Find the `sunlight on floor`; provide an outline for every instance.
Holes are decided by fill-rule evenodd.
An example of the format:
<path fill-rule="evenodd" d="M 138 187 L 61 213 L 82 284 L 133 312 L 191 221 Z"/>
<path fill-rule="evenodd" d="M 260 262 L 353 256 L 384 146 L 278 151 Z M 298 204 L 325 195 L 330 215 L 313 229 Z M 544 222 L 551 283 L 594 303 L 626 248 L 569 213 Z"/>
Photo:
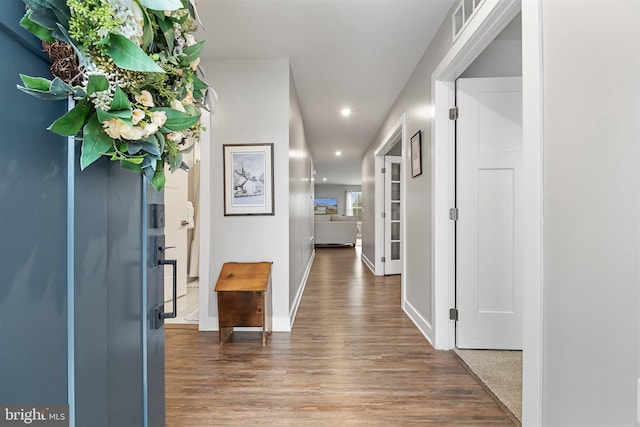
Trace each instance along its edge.
<path fill-rule="evenodd" d="M 187 289 L 187 294 L 178 298 L 177 307 L 178 311 L 176 319 L 166 319 L 165 324 L 198 324 L 199 300 L 199 290 L 198 281 L 193 282 L 189 282 Z M 172 310 L 172 302 L 165 303 L 165 312 Z"/>

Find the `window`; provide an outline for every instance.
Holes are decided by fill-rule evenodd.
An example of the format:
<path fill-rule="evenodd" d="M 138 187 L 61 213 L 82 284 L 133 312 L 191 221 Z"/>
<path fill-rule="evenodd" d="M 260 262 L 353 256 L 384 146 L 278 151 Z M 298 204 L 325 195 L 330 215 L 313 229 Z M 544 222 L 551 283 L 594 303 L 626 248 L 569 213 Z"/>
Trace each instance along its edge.
<path fill-rule="evenodd" d="M 362 192 L 347 191 L 346 210 L 346 215 L 355 216 L 357 221 L 358 229 L 358 236 L 360 236 L 360 233 L 362 221 Z"/>

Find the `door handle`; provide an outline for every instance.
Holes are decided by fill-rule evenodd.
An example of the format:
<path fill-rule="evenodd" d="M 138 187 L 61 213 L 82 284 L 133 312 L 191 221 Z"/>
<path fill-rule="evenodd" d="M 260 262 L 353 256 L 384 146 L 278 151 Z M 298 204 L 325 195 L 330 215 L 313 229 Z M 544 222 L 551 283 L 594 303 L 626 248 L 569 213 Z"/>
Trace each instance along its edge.
<path fill-rule="evenodd" d="M 170 260 L 160 260 L 158 265 L 171 265 L 173 274 L 172 287 L 172 297 L 173 307 L 171 312 L 167 313 L 163 312 L 159 312 L 160 319 L 172 318 L 176 318 L 177 314 L 177 260 L 172 259 Z"/>

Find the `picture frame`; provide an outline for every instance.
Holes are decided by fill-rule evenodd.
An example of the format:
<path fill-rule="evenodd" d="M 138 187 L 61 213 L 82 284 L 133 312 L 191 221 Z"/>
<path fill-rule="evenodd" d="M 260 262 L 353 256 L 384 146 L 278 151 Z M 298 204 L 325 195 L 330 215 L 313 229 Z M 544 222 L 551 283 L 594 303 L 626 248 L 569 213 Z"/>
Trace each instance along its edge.
<path fill-rule="evenodd" d="M 273 142 L 264 144 L 223 144 L 224 208 L 224 216 L 274 215 L 274 189 Z"/>
<path fill-rule="evenodd" d="M 422 174 L 422 165 L 421 142 L 421 132 L 419 129 L 411 138 L 410 142 L 411 164 L 412 177 L 416 177 Z"/>

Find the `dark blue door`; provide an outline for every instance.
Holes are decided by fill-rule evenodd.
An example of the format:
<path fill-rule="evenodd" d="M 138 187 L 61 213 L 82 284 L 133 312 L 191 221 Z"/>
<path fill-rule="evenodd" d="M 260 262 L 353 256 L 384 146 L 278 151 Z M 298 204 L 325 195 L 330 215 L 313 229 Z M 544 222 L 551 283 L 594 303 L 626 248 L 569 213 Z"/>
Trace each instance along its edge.
<path fill-rule="evenodd" d="M 66 103 L 38 100 L 16 90 L 20 73 L 47 77 L 49 64 L 36 39 L 17 25 L 24 11 L 24 3 L 18 0 L 0 1 L 0 54 L 3 59 L 3 70 L 0 76 L 0 117 L 2 128 L 0 168 L 0 405 L 69 404 L 71 426 L 164 426 L 164 329 L 153 319 L 153 307 L 162 302 L 163 272 L 154 258 L 158 238 L 163 232 L 162 224 L 154 221 L 153 213 L 163 202 L 163 194 L 157 192 L 138 175 L 121 170 L 118 164 L 103 159 L 82 172 L 78 168 L 78 145 L 44 129 L 67 109 Z"/>
<path fill-rule="evenodd" d="M 65 102 L 47 103 L 17 92 L 18 74 L 47 75 L 49 66 L 40 52 L 41 48 L 26 31 L 16 34 L 17 23 L 24 12 L 24 5 L 18 1 L 2 1 L 0 5 L 0 57 L 3 61 L 0 76 L 0 116 L 2 132 L 0 139 L 0 273 L 0 404 L 66 403 L 68 398 L 67 305 L 67 152 L 65 139 L 45 130 L 48 125 L 66 110 Z"/>

